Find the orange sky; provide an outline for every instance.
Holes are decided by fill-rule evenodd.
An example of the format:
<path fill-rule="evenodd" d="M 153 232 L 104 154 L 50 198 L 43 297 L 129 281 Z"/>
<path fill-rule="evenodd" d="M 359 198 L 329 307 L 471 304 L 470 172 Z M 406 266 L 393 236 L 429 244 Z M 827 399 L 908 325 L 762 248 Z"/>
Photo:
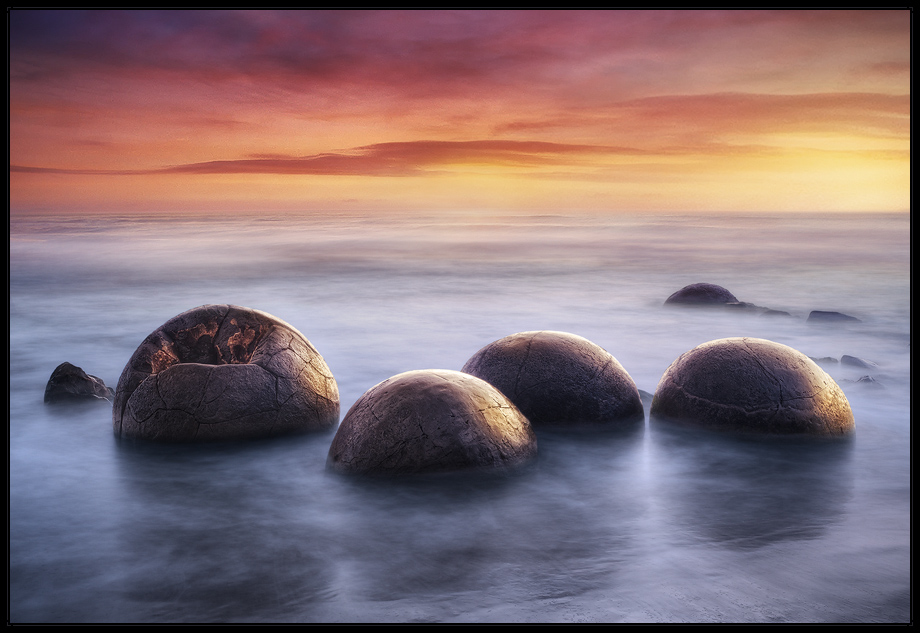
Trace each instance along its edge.
<path fill-rule="evenodd" d="M 363 210 L 526 211 L 902 211 L 910 209 L 910 11 L 458 11 L 281 11 L 10 11 L 10 211 L 14 214 L 53 212 L 207 212 Z"/>

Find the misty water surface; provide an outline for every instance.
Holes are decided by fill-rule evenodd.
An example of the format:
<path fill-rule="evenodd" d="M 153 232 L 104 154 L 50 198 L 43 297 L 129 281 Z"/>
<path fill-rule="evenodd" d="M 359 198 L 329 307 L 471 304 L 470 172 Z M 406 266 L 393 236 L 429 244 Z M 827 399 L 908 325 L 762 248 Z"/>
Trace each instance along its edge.
<path fill-rule="evenodd" d="M 910 616 L 910 248 L 908 215 L 714 216 L 387 216 L 340 214 L 291 218 L 35 218 L 10 222 L 10 621 L 15 622 L 906 622 Z M 871 371 L 833 363 L 824 366 L 843 388 L 856 416 L 856 433 L 846 442 L 756 441 L 666 429 L 652 423 L 633 436 L 538 434 L 539 459 L 516 476 L 362 482 L 326 474 L 324 464 L 332 434 L 214 446 L 164 446 L 115 441 L 107 406 L 48 407 L 42 401 L 45 384 L 56 365 L 69 360 L 114 387 L 123 366 L 144 337 L 174 315 L 205 303 L 231 303 L 264 310 L 294 325 L 318 348 L 338 380 L 343 414 L 366 389 L 398 372 L 428 368 L 457 369 L 483 345 L 514 332 L 549 328 L 581 334 L 611 352 L 648 394 L 676 356 L 705 341 L 728 336 L 754 336 L 781 342 L 816 358 L 855 355 L 878 364 Z M 675 290 L 701 280 L 725 286 L 743 301 L 791 313 L 773 318 L 739 312 L 666 309 L 661 304 Z M 810 310 L 835 310 L 859 317 L 859 323 L 821 328 L 805 322 Z"/>

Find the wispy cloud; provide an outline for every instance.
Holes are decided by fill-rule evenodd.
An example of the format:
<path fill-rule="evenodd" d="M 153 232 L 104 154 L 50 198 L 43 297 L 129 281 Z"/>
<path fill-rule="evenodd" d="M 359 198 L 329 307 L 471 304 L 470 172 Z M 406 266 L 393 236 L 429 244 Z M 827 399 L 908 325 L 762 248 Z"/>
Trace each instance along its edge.
<path fill-rule="evenodd" d="M 14 165 L 9 168 L 12 172 L 84 175 L 215 174 L 266 174 L 396 176 L 419 175 L 426 169 L 452 165 L 481 164 L 521 167 L 561 164 L 568 158 L 584 155 L 644 155 L 650 153 L 636 148 L 526 141 L 480 140 L 458 142 L 423 140 L 425 141 L 383 143 L 360 147 L 345 151 L 297 157 L 274 154 L 261 154 L 239 159 L 207 161 L 149 169 L 123 170 L 102 170 L 68 169 Z"/>
<path fill-rule="evenodd" d="M 11 188 L 29 196 L 43 196 L 42 176 L 186 176 L 181 185 L 201 199 L 211 191 L 224 198 L 229 186 L 246 190 L 247 173 L 280 196 L 307 195 L 285 176 L 370 176 L 376 191 L 370 199 L 402 191 L 396 184 L 381 194 L 386 177 L 437 176 L 426 181 L 426 193 L 439 200 L 456 197 L 434 189 L 450 180 L 440 176 L 537 177 L 550 181 L 588 179 L 615 187 L 629 176 L 637 186 L 673 177 L 686 164 L 696 173 L 712 164 L 722 183 L 734 167 L 748 174 L 761 167 L 771 170 L 761 200 L 786 176 L 799 179 L 805 167 L 831 174 L 840 160 L 860 162 L 890 188 L 893 200 L 906 180 L 910 134 L 910 11 L 39 11 L 14 9 L 9 12 Z M 324 200 L 362 198 L 354 179 L 321 178 Z M 119 180 L 124 197 L 132 186 L 152 186 L 153 178 Z M 80 190 L 104 200 L 106 190 L 87 184 Z M 836 183 L 828 198 L 851 198 Z"/>

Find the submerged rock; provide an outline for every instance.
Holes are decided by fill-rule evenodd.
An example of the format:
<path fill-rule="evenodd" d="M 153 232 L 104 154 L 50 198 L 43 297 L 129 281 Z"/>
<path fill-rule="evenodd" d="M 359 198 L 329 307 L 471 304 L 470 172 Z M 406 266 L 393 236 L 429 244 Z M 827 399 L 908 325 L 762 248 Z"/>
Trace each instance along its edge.
<path fill-rule="evenodd" d="M 103 379 L 87 374 L 83 369 L 65 361 L 54 370 L 46 386 L 44 394 L 44 402 L 48 404 L 69 402 L 106 400 L 110 402 L 114 399 L 115 392 L 104 384 Z"/>
<path fill-rule="evenodd" d="M 118 382 L 113 410 L 114 433 L 121 437 L 176 442 L 252 438 L 331 429 L 339 418 L 339 397 L 336 382 L 322 357 L 306 338 L 292 326 L 264 312 L 232 305 L 206 305 L 185 312 L 169 320 L 145 339 L 129 360 Z"/>
<path fill-rule="evenodd" d="M 650 408 L 652 400 L 653 400 L 654 394 L 651 393 L 642 389 L 639 389 L 640 398 L 645 408 Z"/>
<path fill-rule="evenodd" d="M 835 311 L 811 311 L 806 322 L 825 323 L 857 322 L 861 322 L 858 318 Z"/>
<path fill-rule="evenodd" d="M 503 470 L 516 467 L 530 460 L 537 452 L 536 438 L 528 420 L 504 395 L 491 385 L 473 376 L 452 370 L 415 370 L 396 375 L 374 386 L 359 398 L 345 416 L 334 438 L 328 454 L 327 469 L 342 473 L 372 475 L 395 475 L 476 470 Z"/>
<path fill-rule="evenodd" d="M 569 333 L 550 331 L 531 331 L 514 334 L 498 340 L 482 348 L 467 361 L 462 371 L 487 381 L 507 396 L 524 414 L 536 428 L 547 427 L 567 428 L 584 427 L 630 428 L 644 421 L 644 409 L 638 389 L 630 375 L 610 353 L 585 338 Z"/>
<path fill-rule="evenodd" d="M 682 355 L 666 370 L 659 383 L 651 408 L 652 418 L 684 425 L 722 431 L 763 434 L 845 435 L 854 429 L 854 419 L 850 406 L 840 386 L 810 358 L 788 346 L 757 338 L 726 338 L 705 343 Z"/>
<path fill-rule="evenodd" d="M 859 378 L 856 381 L 844 379 L 843 382 L 853 383 L 862 387 L 884 388 L 884 384 L 880 382 L 873 377 L 868 375 L 864 375 Z"/>
<path fill-rule="evenodd" d="M 706 283 L 695 283 L 686 286 L 670 295 L 664 303 L 666 304 L 711 305 L 739 304 L 740 308 L 751 304 L 743 304 L 729 291 L 723 287 L 714 284 Z"/>
<path fill-rule="evenodd" d="M 857 357 L 848 355 L 843 355 L 840 360 L 840 364 L 865 369 L 874 369 L 878 368 L 878 363 Z"/>

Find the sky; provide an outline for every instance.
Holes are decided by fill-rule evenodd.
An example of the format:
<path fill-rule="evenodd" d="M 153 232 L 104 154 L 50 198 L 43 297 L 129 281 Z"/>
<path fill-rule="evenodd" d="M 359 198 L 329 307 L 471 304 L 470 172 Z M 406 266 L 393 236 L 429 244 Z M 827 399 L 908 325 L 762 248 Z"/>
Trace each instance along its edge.
<path fill-rule="evenodd" d="M 344 211 L 603 212 L 698 212 L 909 211 L 911 11 L 620 11 L 90 11 L 10 9 L 9 13 L 10 213 L 263 213 Z"/>

